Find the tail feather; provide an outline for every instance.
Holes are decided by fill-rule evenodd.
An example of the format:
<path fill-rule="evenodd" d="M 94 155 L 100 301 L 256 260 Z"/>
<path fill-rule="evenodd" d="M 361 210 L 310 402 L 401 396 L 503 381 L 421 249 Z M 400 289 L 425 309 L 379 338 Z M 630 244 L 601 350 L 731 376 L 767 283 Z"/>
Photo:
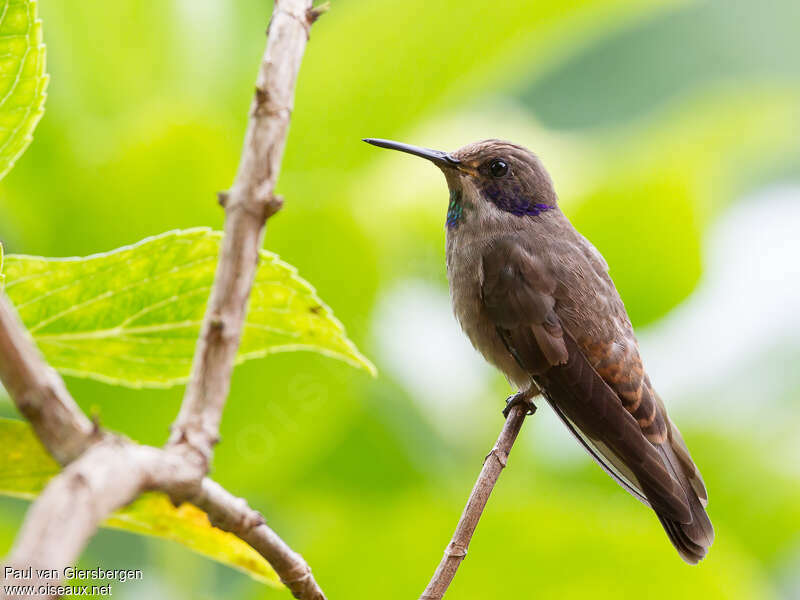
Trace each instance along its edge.
<path fill-rule="evenodd" d="M 704 508 L 707 502 L 705 486 L 677 429 L 669 420 L 660 398 L 656 394 L 657 412 L 663 419 L 665 438 L 660 442 L 649 439 L 642 428 L 642 423 L 625 408 L 618 393 L 600 375 L 571 336 L 564 336 L 569 357 L 567 362 L 542 370 L 541 366 L 547 362 L 537 344 L 531 341 L 529 329 L 510 331 L 498 328 L 498 333 L 519 364 L 528 371 L 557 414 L 588 452 L 621 486 L 654 510 L 672 543 L 685 562 L 696 564 L 705 556 L 714 538 L 713 528 Z"/>
<path fill-rule="evenodd" d="M 683 528 L 685 525 L 679 524 L 667 518 L 657 515 L 671 542 L 678 552 L 681 558 L 687 563 L 693 565 L 699 563 L 705 556 L 708 548 L 697 544 L 688 538 Z"/>
<path fill-rule="evenodd" d="M 695 464 L 691 457 L 687 446 L 680 432 L 671 420 L 667 416 L 668 432 L 668 438 L 672 449 L 679 461 L 683 471 L 687 478 L 692 488 L 697 495 L 703 507 L 707 506 L 708 502 L 708 496 L 704 482 Z M 656 401 L 661 410 L 662 414 L 666 415 L 667 413 L 662 400 L 658 394 L 655 394 Z"/>
<path fill-rule="evenodd" d="M 669 469 L 684 489 L 689 505 L 692 518 L 689 523 L 681 523 L 672 519 L 656 510 L 657 515 L 670 540 L 684 561 L 690 564 L 696 564 L 704 558 L 714 539 L 714 529 L 705 510 L 707 498 L 702 480 L 688 454 L 674 424 L 671 428 L 673 433 L 667 443 L 659 446 L 659 451 Z"/>

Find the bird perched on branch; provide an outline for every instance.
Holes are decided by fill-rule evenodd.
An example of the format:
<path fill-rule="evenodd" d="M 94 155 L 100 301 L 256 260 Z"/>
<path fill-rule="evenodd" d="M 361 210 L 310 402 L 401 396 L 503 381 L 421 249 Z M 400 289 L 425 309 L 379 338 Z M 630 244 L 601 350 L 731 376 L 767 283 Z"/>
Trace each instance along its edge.
<path fill-rule="evenodd" d="M 553 184 L 541 161 L 527 149 L 499 139 L 473 143 L 451 153 L 421 148 L 387 140 L 365 139 L 370 144 L 419 156 L 433 162 L 444 174 L 451 194 L 446 219 L 446 248 L 447 270 L 454 313 L 473 345 L 519 389 L 504 411 L 541 393 L 568 429 L 604 470 L 632 495 L 654 510 L 671 541 L 685 562 L 695 564 L 705 556 L 715 534 L 706 512 L 707 495 L 704 483 L 676 426 L 669 418 L 644 369 L 631 323 L 601 254 L 574 227 L 559 208 Z"/>

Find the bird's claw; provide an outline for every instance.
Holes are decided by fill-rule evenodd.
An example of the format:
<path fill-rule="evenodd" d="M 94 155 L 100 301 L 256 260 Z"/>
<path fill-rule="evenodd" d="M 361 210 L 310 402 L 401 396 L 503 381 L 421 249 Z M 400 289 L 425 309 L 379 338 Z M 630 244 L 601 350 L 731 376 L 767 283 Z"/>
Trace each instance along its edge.
<path fill-rule="evenodd" d="M 511 410 L 514 406 L 521 405 L 527 408 L 526 416 L 532 415 L 536 412 L 537 408 L 529 396 L 527 392 L 520 391 L 508 397 L 506 401 L 506 406 L 502 412 L 505 418 L 507 418 Z"/>

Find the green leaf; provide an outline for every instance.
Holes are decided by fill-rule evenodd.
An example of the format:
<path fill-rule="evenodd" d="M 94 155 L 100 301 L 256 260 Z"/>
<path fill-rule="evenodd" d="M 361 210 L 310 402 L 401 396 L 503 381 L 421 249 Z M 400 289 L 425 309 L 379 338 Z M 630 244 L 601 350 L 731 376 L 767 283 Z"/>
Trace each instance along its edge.
<path fill-rule="evenodd" d="M 144 494 L 128 506 L 116 511 L 103 525 L 108 527 L 175 541 L 200 554 L 237 569 L 264 583 L 280 587 L 280 579 L 266 560 L 253 548 L 234 535 L 214 527 L 210 524 L 207 516 L 203 511 L 188 502 L 176 508 L 164 493 L 151 492 Z"/>
<path fill-rule="evenodd" d="M 45 92 L 48 78 L 45 72 L 45 48 L 42 42 L 41 21 L 37 19 L 37 9 L 35 0 L 0 0 L 0 179 L 6 174 L 31 142 L 33 130 L 44 112 Z"/>
<path fill-rule="evenodd" d="M 25 422 L 13 419 L 0 418 L 0 488 L 0 494 L 28 499 L 32 499 L 41 492 L 48 480 L 60 470 L 58 463 L 48 454 L 38 441 L 30 426 Z"/>
<path fill-rule="evenodd" d="M 212 526 L 204 512 L 187 502 L 176 508 L 165 495 L 160 493 L 146 493 L 129 505 L 115 512 L 105 522 L 103 526 L 175 541 L 204 556 L 242 571 L 260 581 L 276 586 L 280 585 L 280 580 L 267 561 L 250 546 L 235 536 Z M 41 445 L 29 425 L 22 421 L 0 417 L 0 495 L 15 497 L 32 500 L 42 491 L 50 479 L 59 472 L 60 467 Z"/>
<path fill-rule="evenodd" d="M 185 381 L 189 375 L 196 342 L 215 272 L 221 234 L 204 228 L 169 232 L 111 252 L 83 258 L 54 259 L 13 255 L 5 257 L 6 292 L 49 363 L 62 373 L 135 387 L 165 387 Z M 282 351 L 309 350 L 328 355 L 375 373 L 375 369 L 346 336 L 344 328 L 307 282 L 298 276 L 295 269 L 271 253 L 262 250 L 243 333 L 238 362 Z"/>

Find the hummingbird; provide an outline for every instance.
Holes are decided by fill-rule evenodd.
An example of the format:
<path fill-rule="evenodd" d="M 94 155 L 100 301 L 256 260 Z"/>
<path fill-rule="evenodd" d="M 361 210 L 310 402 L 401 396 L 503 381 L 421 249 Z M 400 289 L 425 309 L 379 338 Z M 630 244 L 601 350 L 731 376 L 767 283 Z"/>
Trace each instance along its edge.
<path fill-rule="evenodd" d="M 428 159 L 443 172 L 450 192 L 446 220 L 446 267 L 454 314 L 473 346 L 520 391 L 508 399 L 504 414 L 519 402 L 536 410 L 530 399 L 541 394 L 582 447 L 619 485 L 655 512 L 672 544 L 686 563 L 695 564 L 704 558 L 715 534 L 705 509 L 709 498 L 702 478 L 677 427 L 671 421 L 644 368 L 631 322 L 601 253 L 576 230 L 560 208 L 553 183 L 541 160 L 527 148 L 494 138 L 473 143 L 449 153 L 387 140 L 368 138 L 364 142 Z"/>

